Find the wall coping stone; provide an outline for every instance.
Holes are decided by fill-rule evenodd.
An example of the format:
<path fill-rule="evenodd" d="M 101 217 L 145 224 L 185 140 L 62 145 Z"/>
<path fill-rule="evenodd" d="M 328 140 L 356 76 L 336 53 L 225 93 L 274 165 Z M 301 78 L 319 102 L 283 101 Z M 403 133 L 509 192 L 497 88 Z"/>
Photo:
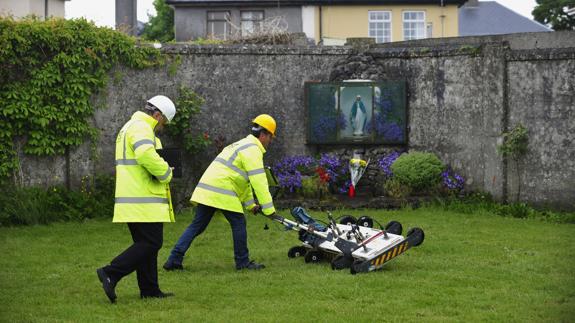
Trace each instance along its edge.
<path fill-rule="evenodd" d="M 339 56 L 344 55 L 348 55 L 356 53 L 356 49 L 348 46 L 304 46 L 282 45 L 254 45 L 250 44 L 232 45 L 203 45 L 181 44 L 170 44 L 162 46 L 162 52 L 168 54 L 189 54 L 218 55 L 323 55 L 335 55 Z"/>
<path fill-rule="evenodd" d="M 508 61 L 518 61 L 541 60 L 560 60 L 575 59 L 575 46 L 570 48 L 557 48 L 541 49 L 519 50 L 515 50 L 511 51 L 508 57 Z"/>

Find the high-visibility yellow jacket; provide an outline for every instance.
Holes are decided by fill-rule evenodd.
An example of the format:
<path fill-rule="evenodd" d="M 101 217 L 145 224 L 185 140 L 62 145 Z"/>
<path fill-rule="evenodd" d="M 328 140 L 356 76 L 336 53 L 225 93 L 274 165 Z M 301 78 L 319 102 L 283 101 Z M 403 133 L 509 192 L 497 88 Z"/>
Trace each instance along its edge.
<path fill-rule="evenodd" d="M 172 178 L 172 172 L 167 162 L 162 159 L 155 150 L 162 147 L 160 140 L 155 137 L 154 131 L 157 121 L 150 116 L 142 112 L 137 112 L 132 115 L 131 120 L 126 123 L 118 134 L 116 142 L 116 179 L 115 202 L 113 222 L 174 222 L 174 215 L 169 192 L 169 183 Z"/>
<path fill-rule="evenodd" d="M 253 209 L 255 205 L 252 189 L 255 193 L 264 214 L 269 215 L 275 212 L 263 163 L 263 155 L 266 151 L 259 139 L 252 135 L 246 137 L 226 147 L 222 151 L 209 166 L 202 176 L 191 197 L 191 202 L 207 205 L 216 208 L 240 213 L 244 211 L 242 206 L 249 210 Z"/>

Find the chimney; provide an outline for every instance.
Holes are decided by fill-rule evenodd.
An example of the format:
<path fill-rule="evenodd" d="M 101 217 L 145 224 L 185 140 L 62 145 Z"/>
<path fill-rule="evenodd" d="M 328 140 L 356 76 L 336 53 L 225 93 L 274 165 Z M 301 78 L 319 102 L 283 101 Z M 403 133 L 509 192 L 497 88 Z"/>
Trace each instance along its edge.
<path fill-rule="evenodd" d="M 479 6 L 478 1 L 479 0 L 468 0 L 465 4 L 465 6 L 469 8 L 469 7 L 476 8 Z"/>
<path fill-rule="evenodd" d="M 115 17 L 116 21 L 116 29 L 125 33 L 132 36 L 136 35 L 137 21 L 137 0 L 115 0 L 115 7 L 116 13 Z"/>

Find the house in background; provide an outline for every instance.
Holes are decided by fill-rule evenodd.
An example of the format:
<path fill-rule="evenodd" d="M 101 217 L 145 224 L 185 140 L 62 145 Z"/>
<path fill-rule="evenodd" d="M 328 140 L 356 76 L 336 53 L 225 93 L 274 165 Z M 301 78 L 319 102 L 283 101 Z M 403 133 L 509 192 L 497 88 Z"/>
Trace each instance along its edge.
<path fill-rule="evenodd" d="M 16 18 L 20 18 L 32 15 L 45 19 L 52 16 L 64 18 L 65 14 L 65 1 L 71 1 L 69 0 L 0 0 L 0 16 L 12 16 Z"/>
<path fill-rule="evenodd" d="M 258 30 L 265 19 L 282 16 L 288 32 L 302 32 L 317 43 L 328 45 L 343 44 L 349 37 L 373 37 L 378 42 L 387 42 L 436 37 L 458 37 L 458 8 L 468 0 L 280 0 L 169 0 L 165 1 L 175 9 L 175 33 L 176 41 L 187 41 L 199 38 L 213 38 L 226 39 L 235 33 L 246 35 Z"/>
<path fill-rule="evenodd" d="M 504 34 L 532 32 L 548 32 L 553 30 L 540 23 L 523 16 L 494 1 L 485 1 L 469 0 L 466 4 L 459 9 L 459 36 L 470 36 Z"/>

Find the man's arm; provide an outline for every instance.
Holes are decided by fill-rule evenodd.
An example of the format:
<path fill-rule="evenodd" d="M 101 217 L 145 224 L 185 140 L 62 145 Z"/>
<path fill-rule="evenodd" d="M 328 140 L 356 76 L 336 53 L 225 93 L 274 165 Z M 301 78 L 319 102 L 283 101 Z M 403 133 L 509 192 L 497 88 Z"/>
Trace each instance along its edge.
<path fill-rule="evenodd" d="M 251 186 L 257 198 L 258 202 L 261 207 L 262 211 L 266 216 L 275 213 L 275 209 L 272 197 L 270 193 L 266 174 L 263 163 L 263 153 L 256 147 L 252 147 L 243 151 L 239 155 L 241 156 L 243 164 L 247 172 Z"/>
<path fill-rule="evenodd" d="M 172 178 L 172 171 L 168 164 L 164 159 L 160 157 L 155 148 L 154 141 L 155 136 L 151 129 L 146 129 L 143 127 L 133 127 L 133 131 L 127 134 L 129 144 L 132 145 L 138 164 L 145 168 L 150 174 L 163 183 L 169 183 Z"/>

